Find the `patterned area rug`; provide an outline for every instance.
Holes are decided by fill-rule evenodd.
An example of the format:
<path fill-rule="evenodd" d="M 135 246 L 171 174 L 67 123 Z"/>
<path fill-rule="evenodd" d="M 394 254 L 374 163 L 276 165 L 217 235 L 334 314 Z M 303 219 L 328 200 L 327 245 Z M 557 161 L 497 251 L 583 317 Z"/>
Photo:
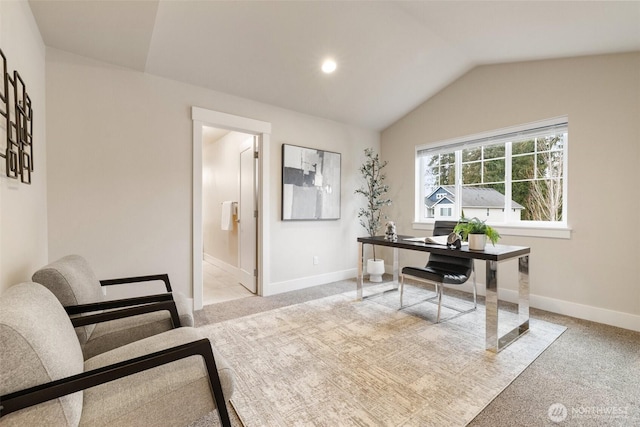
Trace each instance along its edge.
<path fill-rule="evenodd" d="M 242 423 L 248 426 L 465 426 L 557 338 L 565 331 L 564 327 L 533 319 L 528 333 L 498 354 L 485 351 L 484 307 L 440 324 L 434 324 L 436 305 L 425 302 L 399 312 L 397 291 L 357 303 L 354 291 L 202 327 L 237 372 L 237 388 L 231 401 Z M 410 303 L 427 291 L 407 286 L 404 299 Z M 501 321 L 509 321 L 510 314 L 500 311 Z M 217 424 L 217 417 L 212 417 L 204 424 Z M 443 317 L 452 314 L 445 309 Z"/>

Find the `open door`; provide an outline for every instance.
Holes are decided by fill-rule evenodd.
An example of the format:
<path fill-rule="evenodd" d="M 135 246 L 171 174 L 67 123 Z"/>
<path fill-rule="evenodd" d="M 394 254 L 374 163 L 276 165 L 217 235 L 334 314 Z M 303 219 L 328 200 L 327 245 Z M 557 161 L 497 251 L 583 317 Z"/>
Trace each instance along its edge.
<path fill-rule="evenodd" d="M 252 293 L 256 293 L 257 259 L 257 157 L 257 136 L 251 136 L 240 148 L 240 196 L 238 209 L 239 251 L 239 257 L 240 283 Z"/>

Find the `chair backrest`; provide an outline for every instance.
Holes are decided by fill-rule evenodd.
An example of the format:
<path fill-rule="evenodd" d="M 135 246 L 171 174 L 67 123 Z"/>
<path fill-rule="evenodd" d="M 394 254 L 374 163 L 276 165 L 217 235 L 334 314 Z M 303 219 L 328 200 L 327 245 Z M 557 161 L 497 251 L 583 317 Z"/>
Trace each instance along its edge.
<path fill-rule="evenodd" d="M 429 255 L 428 267 L 433 267 L 441 270 L 445 270 L 470 277 L 473 267 L 473 259 L 468 259 L 444 255 L 432 254 Z M 436 221 L 434 224 L 433 236 L 447 235 L 453 232 L 453 230 L 457 224 L 457 221 Z"/>
<path fill-rule="evenodd" d="M 86 260 L 82 257 L 78 255 L 68 255 L 40 269 L 33 274 L 32 280 L 43 285 L 55 295 L 63 306 L 66 306 L 99 302 L 103 300 L 100 283 L 92 269 Z M 81 344 L 84 345 L 88 340 L 96 325 L 89 325 L 75 329 Z"/>
<path fill-rule="evenodd" d="M 84 359 L 78 340 L 68 316 L 58 300 L 50 291 L 37 283 L 27 282 L 11 287 L 0 294 L 0 395 L 6 394 L 81 373 L 84 368 Z M 1 419 L 0 424 L 15 425 L 44 425 L 77 426 L 82 412 L 83 392 L 78 392 L 73 394 L 9 414 Z"/>
<path fill-rule="evenodd" d="M 453 230 L 457 224 L 457 221 L 435 221 L 434 225 L 433 236 L 447 235 L 453 232 Z"/>

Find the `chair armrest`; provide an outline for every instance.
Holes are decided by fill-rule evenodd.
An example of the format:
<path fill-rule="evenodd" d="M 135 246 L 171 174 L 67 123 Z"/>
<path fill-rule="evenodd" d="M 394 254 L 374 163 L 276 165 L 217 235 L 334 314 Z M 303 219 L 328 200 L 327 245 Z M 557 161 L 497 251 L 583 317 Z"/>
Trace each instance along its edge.
<path fill-rule="evenodd" d="M 166 301 L 173 301 L 173 295 L 170 293 L 166 293 L 160 294 L 115 300 L 111 300 L 85 304 L 73 305 L 64 307 L 69 315 L 73 315 L 90 312 L 118 308 L 134 306 L 144 304 Z"/>
<path fill-rule="evenodd" d="M 172 300 L 167 301 L 162 301 L 145 304 L 141 304 L 130 307 L 77 317 L 73 317 L 70 319 L 74 327 L 85 326 L 91 324 L 99 323 L 158 311 L 169 311 L 174 329 L 180 327 L 181 325 L 175 302 Z M 103 303 L 97 303 L 93 304 L 87 304 L 84 306 L 92 306 L 90 311 L 96 311 L 95 306 Z"/>
<path fill-rule="evenodd" d="M 216 404 L 222 426 L 231 427 L 219 376 L 210 342 L 207 338 L 178 346 L 86 372 L 5 395 L 0 397 L 0 418 L 16 411 L 92 387 L 96 386 L 182 359 L 195 355 L 199 355 L 203 357 L 209 378 L 210 387 Z"/>
<path fill-rule="evenodd" d="M 165 285 L 167 292 L 172 292 L 172 290 L 168 274 L 158 274 L 156 275 L 139 276 L 124 278 L 112 279 L 104 280 L 100 280 L 101 286 L 107 286 L 123 284 L 144 282 L 153 281 L 163 281 Z"/>

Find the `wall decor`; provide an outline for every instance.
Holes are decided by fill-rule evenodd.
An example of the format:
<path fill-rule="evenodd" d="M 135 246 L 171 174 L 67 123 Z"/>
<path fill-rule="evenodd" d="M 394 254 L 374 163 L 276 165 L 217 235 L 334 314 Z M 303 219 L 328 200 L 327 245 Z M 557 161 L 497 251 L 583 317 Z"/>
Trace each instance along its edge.
<path fill-rule="evenodd" d="M 0 48 L 2 81 L 0 81 L 0 113 L 5 120 L 4 124 L 6 137 L 1 139 L 5 141 L 5 146 L 0 148 L 0 157 L 4 158 L 6 176 L 15 179 L 19 178 L 22 183 L 31 184 L 31 175 L 33 171 L 33 113 L 31 100 L 26 90 L 26 85 L 17 71 L 13 70 L 13 77 L 8 73 L 6 57 Z"/>
<path fill-rule="evenodd" d="M 341 188 L 341 154 L 328 151 L 283 144 L 282 149 L 282 220 L 336 220 L 340 218 Z"/>

